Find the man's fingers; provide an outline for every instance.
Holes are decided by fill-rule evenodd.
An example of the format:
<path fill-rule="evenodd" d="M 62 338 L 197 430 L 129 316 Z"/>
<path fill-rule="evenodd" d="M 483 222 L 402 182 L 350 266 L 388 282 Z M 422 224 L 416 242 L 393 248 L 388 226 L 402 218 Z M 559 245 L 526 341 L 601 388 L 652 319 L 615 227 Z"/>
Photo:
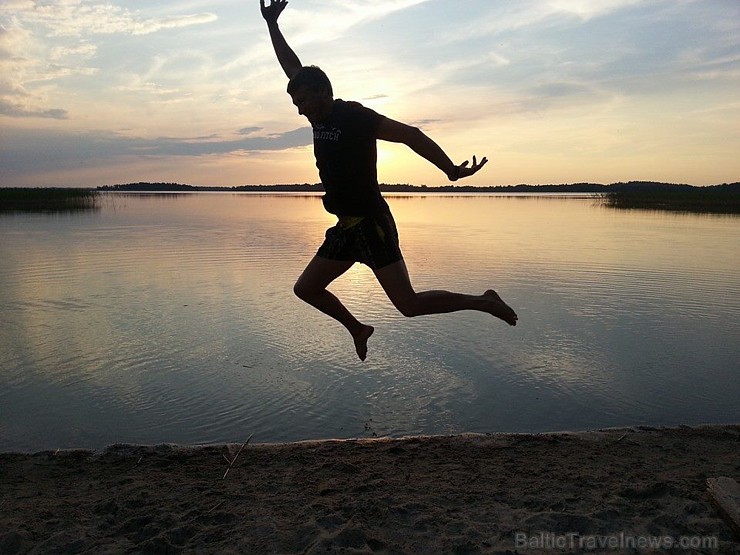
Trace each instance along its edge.
<path fill-rule="evenodd" d="M 270 4 L 266 6 L 265 0 L 260 0 L 260 5 L 262 10 L 268 12 L 275 12 L 280 13 L 287 5 L 287 0 L 270 0 Z"/>
<path fill-rule="evenodd" d="M 473 166 L 481 166 L 487 162 L 487 158 L 485 157 L 482 158 L 479 164 L 477 161 L 477 157 L 475 154 L 473 157 Z"/>
<path fill-rule="evenodd" d="M 483 157 L 480 162 L 476 164 L 476 158 L 474 155 L 473 160 L 473 167 L 477 170 L 483 167 L 488 161 L 486 157 Z"/>
<path fill-rule="evenodd" d="M 485 157 L 481 158 L 479 163 L 477 157 L 475 154 L 472 158 L 472 165 L 468 167 L 471 161 L 467 160 L 457 166 L 458 170 L 458 178 L 466 177 L 472 175 L 482 168 L 489 160 Z"/>

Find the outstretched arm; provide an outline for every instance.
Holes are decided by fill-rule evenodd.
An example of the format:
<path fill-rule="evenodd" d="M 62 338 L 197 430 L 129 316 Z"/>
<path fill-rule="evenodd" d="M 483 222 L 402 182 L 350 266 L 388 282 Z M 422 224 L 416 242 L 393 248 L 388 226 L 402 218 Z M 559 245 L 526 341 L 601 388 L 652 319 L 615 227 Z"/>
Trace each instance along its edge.
<path fill-rule="evenodd" d="M 419 129 L 390 119 L 386 117 L 381 123 L 378 129 L 377 138 L 383 140 L 405 144 L 418 154 L 433 164 L 446 174 L 451 182 L 472 175 L 481 169 L 489 161 L 484 156 L 479 163 L 474 155 L 472 166 L 468 167 L 468 159 L 458 166 L 454 164 L 441 147 Z"/>
<path fill-rule="evenodd" d="M 288 44 L 278 26 L 278 18 L 287 5 L 287 0 L 270 0 L 269 5 L 265 6 L 265 0 L 260 0 L 260 4 L 262 16 L 266 20 L 272 44 L 280 64 L 289 79 L 302 67 L 300 60 Z"/>

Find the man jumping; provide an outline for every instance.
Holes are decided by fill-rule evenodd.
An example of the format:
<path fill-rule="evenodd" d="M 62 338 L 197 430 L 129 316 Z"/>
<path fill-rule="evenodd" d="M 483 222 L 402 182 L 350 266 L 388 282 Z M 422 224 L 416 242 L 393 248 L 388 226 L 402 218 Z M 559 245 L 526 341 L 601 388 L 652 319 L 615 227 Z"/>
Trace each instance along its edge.
<path fill-rule="evenodd" d="M 325 73 L 316 66 L 304 67 L 283 36 L 278 25 L 278 18 L 287 5 L 287 0 L 273 0 L 267 5 L 260 0 L 261 12 L 267 24 L 271 40 L 279 62 L 289 80 L 287 91 L 299 113 L 307 118 L 313 129 L 314 154 L 325 194 L 322 199 L 325 209 L 339 218 L 337 224 L 327 230 L 324 241 L 295 284 L 294 291 L 298 297 L 343 324 L 352 336 L 359 359 L 366 360 L 368 340 L 374 331 L 374 327 L 359 322 L 326 287 L 357 262 L 364 263 L 371 269 L 393 305 L 406 317 L 467 310 L 486 312 L 514 326 L 519 318 L 492 288 L 477 296 L 438 290 L 417 292 L 413 289 L 399 245 L 397 230 L 388 205 L 381 195 L 377 179 L 377 139 L 404 144 L 440 169 L 452 181 L 473 175 L 486 164 L 487 158 L 455 165 L 443 150 L 419 129 L 385 117 L 357 103 L 334 99 L 331 83 Z"/>

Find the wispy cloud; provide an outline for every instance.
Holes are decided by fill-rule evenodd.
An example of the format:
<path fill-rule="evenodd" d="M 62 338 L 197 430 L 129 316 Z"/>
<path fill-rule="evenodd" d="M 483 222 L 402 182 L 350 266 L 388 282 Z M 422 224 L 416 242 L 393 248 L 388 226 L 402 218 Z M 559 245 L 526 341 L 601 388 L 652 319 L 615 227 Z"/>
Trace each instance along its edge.
<path fill-rule="evenodd" d="M 94 61 L 99 51 L 98 36 L 116 34 L 145 35 L 164 30 L 192 26 L 216 21 L 216 16 L 210 13 L 188 14 L 160 17 L 149 17 L 113 4 L 82 0 L 43 2 L 35 0 L 6 0 L 0 9 L 0 90 L 2 105 L 0 113 L 6 116 L 27 118 L 31 117 L 64 119 L 70 115 L 67 107 L 49 106 L 55 88 L 48 83 L 75 76 L 92 76 L 99 71 Z"/>
<path fill-rule="evenodd" d="M 109 3 L 92 2 L 85 0 L 66 0 L 51 2 L 29 1 L 12 1 L 3 7 L 2 16 L 20 26 L 41 26 L 53 37 L 81 37 L 99 34 L 127 33 L 137 35 L 154 33 L 161 30 L 214 22 L 217 18 L 213 13 L 187 14 L 176 16 L 156 18 L 149 18 L 125 8 Z"/>
<path fill-rule="evenodd" d="M 0 114 L 7 116 L 24 118 L 31 117 L 58 119 L 67 119 L 68 115 L 66 111 L 62 109 L 41 109 L 27 108 L 21 105 L 10 103 L 0 99 Z"/>
<path fill-rule="evenodd" d="M 638 4 L 645 0 L 600 0 L 596 1 L 590 0 L 550 0 L 546 5 L 545 13 L 554 14 L 566 14 L 575 16 L 584 21 L 587 21 L 593 18 L 606 16 L 618 10 Z"/>
<path fill-rule="evenodd" d="M 297 45 L 303 45 L 309 43 L 324 43 L 337 39 L 359 24 L 381 19 L 399 11 L 413 7 L 431 1 L 429 0 L 375 0 L 371 2 L 363 0 L 324 0 L 310 3 L 309 7 L 296 7 L 292 10 L 292 14 L 284 18 L 286 32 L 291 34 L 291 42 Z M 317 25 L 316 22 L 330 22 L 330 24 Z"/>
<path fill-rule="evenodd" d="M 517 2 L 499 2 L 487 4 L 486 9 L 478 13 L 461 26 L 456 26 L 444 32 L 440 38 L 444 43 L 461 42 L 484 36 L 493 36 L 529 28 L 554 27 L 568 25 L 575 19 L 581 22 L 586 22 L 595 18 L 604 17 L 618 11 L 640 4 L 646 0 L 552 0 L 548 1 L 536 0 L 522 0 Z"/>

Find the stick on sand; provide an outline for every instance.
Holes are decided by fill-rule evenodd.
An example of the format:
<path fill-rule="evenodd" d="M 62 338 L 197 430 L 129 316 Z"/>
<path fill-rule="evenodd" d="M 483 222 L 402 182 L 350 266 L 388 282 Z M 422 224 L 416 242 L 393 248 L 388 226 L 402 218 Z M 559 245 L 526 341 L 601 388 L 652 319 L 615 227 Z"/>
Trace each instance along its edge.
<path fill-rule="evenodd" d="M 229 467 L 226 470 L 224 474 L 222 479 L 226 478 L 228 474 L 230 469 L 232 468 L 238 457 L 244 448 L 249 442 L 253 435 L 252 433 L 242 445 L 239 450 L 234 457 L 229 463 Z M 227 461 L 228 463 L 228 458 L 224 455 Z"/>

